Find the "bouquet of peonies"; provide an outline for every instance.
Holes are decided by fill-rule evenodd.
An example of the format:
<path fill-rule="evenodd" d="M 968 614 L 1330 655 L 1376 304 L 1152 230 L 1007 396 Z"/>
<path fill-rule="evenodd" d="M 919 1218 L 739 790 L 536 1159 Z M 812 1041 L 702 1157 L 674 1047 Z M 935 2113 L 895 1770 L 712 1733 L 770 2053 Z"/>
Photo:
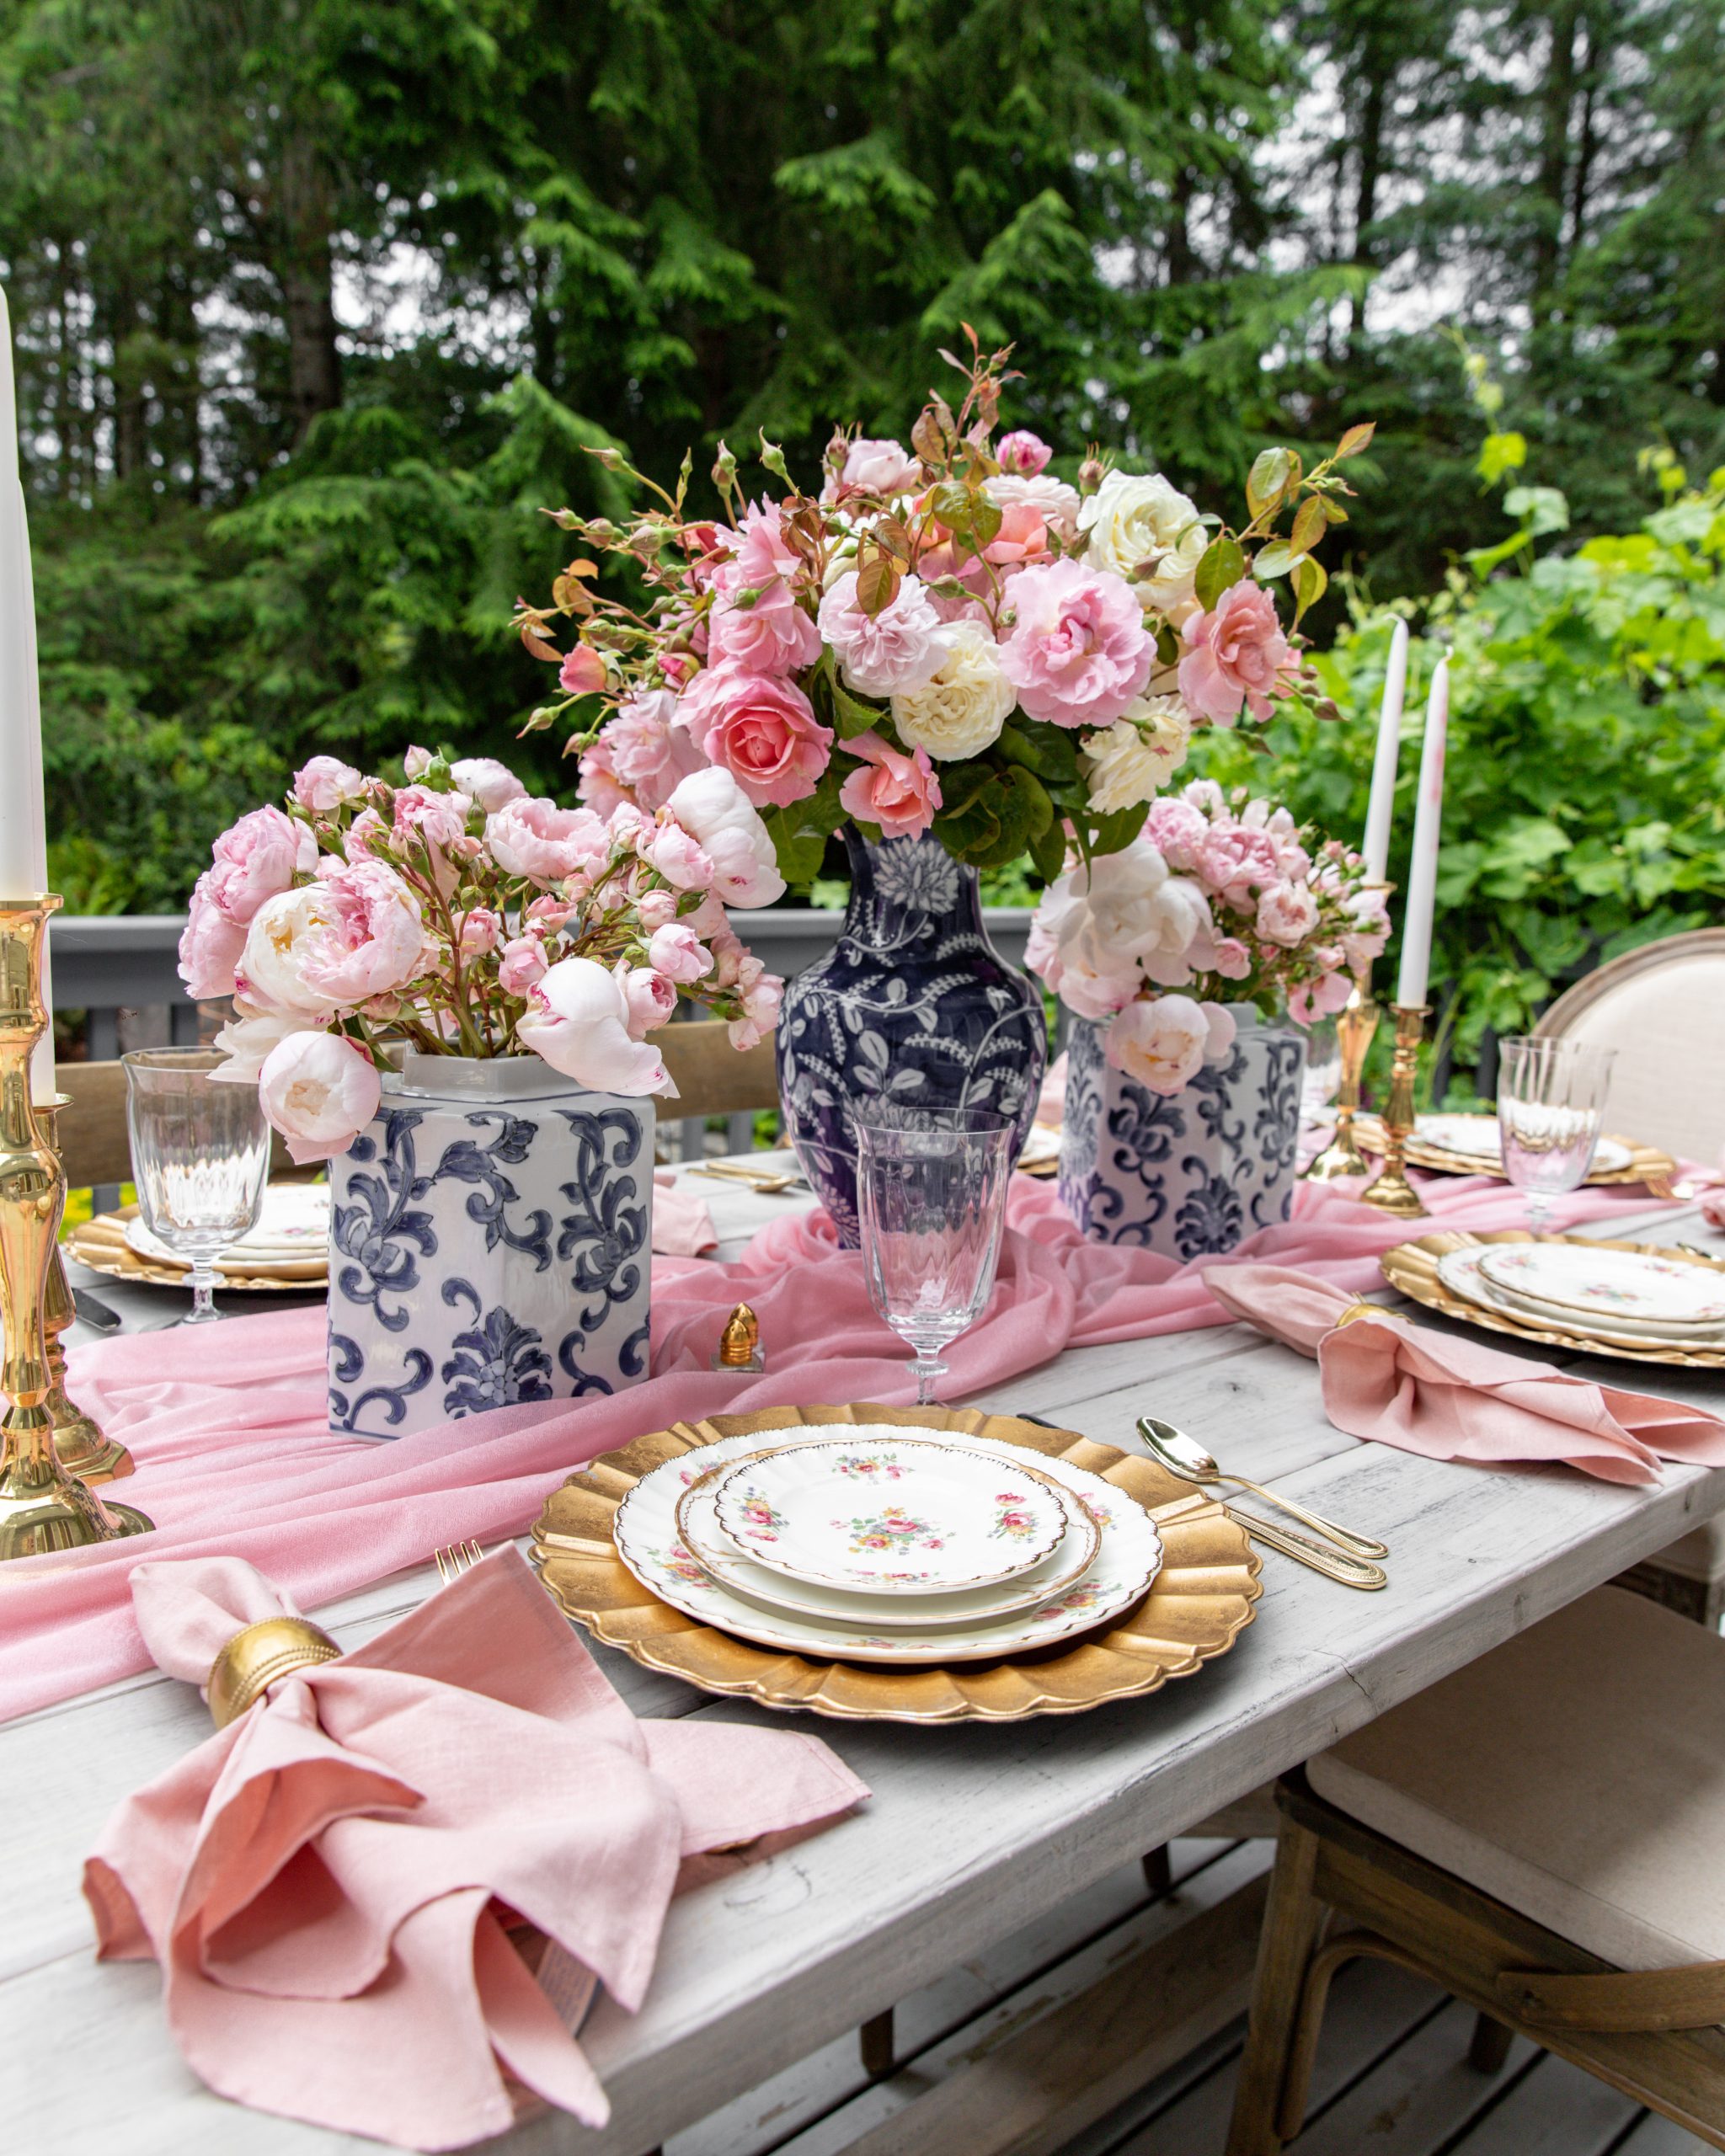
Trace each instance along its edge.
<path fill-rule="evenodd" d="M 221 836 L 195 891 L 180 948 L 180 973 L 194 998 L 234 997 L 238 1015 L 218 1036 L 225 1079 L 258 1084 L 265 1115 L 301 1164 L 340 1154 L 377 1111 L 387 1049 L 403 1043 L 424 1053 L 489 1059 L 530 1051 L 587 1089 L 635 1096 L 672 1091 L 665 1063 L 647 1039 L 686 995 L 725 1017 L 734 1044 L 750 1048 L 775 1025 L 782 984 L 747 953 L 728 924 L 724 905 L 761 906 L 784 891 L 761 819 L 728 771 L 713 766 L 686 777 L 653 815 L 620 802 L 607 816 L 532 798 L 504 765 L 485 758 L 451 762 L 415 748 L 404 759 L 405 782 L 396 787 L 321 755 L 298 773 L 284 808 L 259 808 Z"/>
<path fill-rule="evenodd" d="M 1202 781 L 1153 803 L 1131 843 L 1104 858 L 1074 866 L 1045 892 L 1033 918 L 1026 962 L 1077 1016 L 1108 1024 L 1104 1049 L 1108 1063 L 1162 1095 L 1180 1091 L 1204 1062 L 1220 1062 L 1232 1045 L 1236 1026 L 1222 1000 L 1257 1004 L 1268 1016 L 1280 1005 L 1301 1025 L 1343 1007 L 1356 974 L 1382 951 L 1389 934 L 1384 886 L 1366 885 L 1363 860 L 1333 840 L 1316 846 L 1284 808 L 1239 793 L 1231 802 L 1214 782 Z"/>
<path fill-rule="evenodd" d="M 762 466 L 789 490 L 781 499 L 743 499 L 734 458 L 722 446 L 713 472 L 724 520 L 686 515 L 687 459 L 675 495 L 630 472 L 657 500 L 625 526 L 560 511 L 557 521 L 622 568 L 631 599 L 601 595 L 597 561 L 578 557 L 556 580 L 550 606 L 520 606 L 518 622 L 527 648 L 558 668 L 561 696 L 531 713 L 529 728 L 571 722 L 585 798 L 601 814 L 626 801 L 651 814 L 694 771 L 724 769 L 766 819 L 782 873 L 800 883 L 818 873 L 827 837 L 847 821 L 871 839 L 932 833 L 953 857 L 983 867 L 1030 856 L 1047 878 L 1059 875 L 1070 838 L 1087 858 L 1128 843 L 1147 803 L 1183 761 L 1194 725 L 1264 722 L 1290 701 L 1326 708 L 1301 656 L 1296 625 L 1327 582 L 1314 551 L 1350 493 L 1338 465 L 1366 448 L 1373 429 L 1358 425 L 1310 472 L 1289 449 L 1266 450 L 1252 467 L 1243 526 L 1232 531 L 1159 475 L 1128 475 L 1089 454 L 1071 485 L 1051 472 L 1049 447 L 1022 429 L 994 439 L 1008 350 L 983 356 L 973 333 L 964 395 L 956 412 L 935 395 L 916 423 L 908 451 L 895 441 L 834 435 L 818 498 L 795 490 L 780 451 L 763 440 Z M 1279 580 L 1291 589 L 1291 622 L 1284 628 L 1274 592 Z"/>

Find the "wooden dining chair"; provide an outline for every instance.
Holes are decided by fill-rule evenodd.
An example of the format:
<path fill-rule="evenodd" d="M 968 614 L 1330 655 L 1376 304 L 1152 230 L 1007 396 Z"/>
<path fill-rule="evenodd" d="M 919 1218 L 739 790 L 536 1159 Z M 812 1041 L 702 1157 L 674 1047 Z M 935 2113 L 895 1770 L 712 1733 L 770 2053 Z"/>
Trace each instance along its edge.
<path fill-rule="evenodd" d="M 1299 2134 L 1330 1980 L 1349 1959 L 1374 1956 L 1424 1977 L 1478 2011 L 1471 2061 L 1487 2073 L 1500 2068 L 1517 2033 L 1584 2068 L 1719 2149 L 1725 2149 L 1725 1641 L 1644 1598 L 1606 1586 L 1374 1721 L 1278 1786 L 1281 1823 L 1226 2156 L 1273 2156 Z"/>
<path fill-rule="evenodd" d="M 740 1051 L 731 1046 L 724 1021 L 691 1019 L 666 1025 L 652 1034 L 652 1044 L 660 1049 L 678 1090 L 678 1097 L 656 1103 L 660 1138 L 676 1134 L 681 1159 L 697 1158 L 705 1150 L 705 1118 L 722 1115 L 732 1119 L 729 1150 L 749 1150 L 753 1113 L 779 1107 L 773 1038 L 771 1033 L 752 1049 Z"/>

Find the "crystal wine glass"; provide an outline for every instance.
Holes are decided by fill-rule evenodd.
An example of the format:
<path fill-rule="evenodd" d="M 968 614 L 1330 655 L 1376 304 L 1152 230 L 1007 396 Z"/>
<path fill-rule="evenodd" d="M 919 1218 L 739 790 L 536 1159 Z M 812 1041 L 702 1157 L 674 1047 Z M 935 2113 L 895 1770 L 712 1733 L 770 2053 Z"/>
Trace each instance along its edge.
<path fill-rule="evenodd" d="M 226 1059 L 214 1050 L 157 1049 L 131 1052 L 121 1057 L 128 1086 L 127 1112 L 134 1178 L 141 1214 L 149 1231 L 190 1264 L 194 1307 L 178 1324 L 202 1323 L 221 1316 L 213 1304 L 214 1260 L 221 1251 L 258 1224 L 269 1169 L 270 1135 L 254 1086 L 217 1080 L 212 1075 Z"/>
<path fill-rule="evenodd" d="M 940 1353 L 980 1315 L 994 1285 L 1012 1160 L 1012 1128 L 1001 1115 L 981 1109 L 921 1110 L 882 1106 L 867 1110 L 857 1121 L 859 1209 L 865 1273 L 874 1309 L 913 1350 L 919 1406 L 935 1404 L 934 1381 L 947 1371 Z"/>
<path fill-rule="evenodd" d="M 1500 1042 L 1498 1110 L 1503 1166 L 1509 1181 L 1528 1193 L 1530 1225 L 1535 1234 L 1546 1231 L 1556 1195 L 1578 1187 L 1589 1173 L 1602 1126 L 1614 1050 L 1553 1038 L 1510 1037 Z"/>

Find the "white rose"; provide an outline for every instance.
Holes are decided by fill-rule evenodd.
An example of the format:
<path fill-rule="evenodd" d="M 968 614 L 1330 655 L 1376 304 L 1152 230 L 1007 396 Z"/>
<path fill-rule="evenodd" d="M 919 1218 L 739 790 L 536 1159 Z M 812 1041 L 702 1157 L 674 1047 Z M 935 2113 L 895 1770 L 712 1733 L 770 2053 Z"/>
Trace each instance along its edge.
<path fill-rule="evenodd" d="M 1110 471 L 1097 491 L 1081 505 L 1078 526 L 1089 536 L 1086 558 L 1092 567 L 1113 571 L 1132 584 L 1143 605 L 1162 614 L 1191 599 L 1197 566 L 1209 543 L 1209 533 L 1194 504 L 1162 475 L 1138 476 Z"/>
<path fill-rule="evenodd" d="M 302 978 L 305 961 L 317 949 L 334 915 L 329 894 L 323 885 L 315 883 L 275 895 L 264 902 L 253 919 L 236 973 L 236 995 L 254 1009 L 326 1021 L 337 1007 L 334 1001 L 312 989 Z"/>
<path fill-rule="evenodd" d="M 682 778 L 670 797 L 664 812 L 693 838 L 711 861 L 714 871 L 713 889 L 720 901 L 745 909 L 772 905 L 788 887 L 777 869 L 774 844 L 761 816 L 729 771 L 715 765 Z"/>
<path fill-rule="evenodd" d="M 501 809 L 507 803 L 526 797 L 527 790 L 522 781 L 496 759 L 482 757 L 460 760 L 451 766 L 451 774 L 457 787 L 489 814 Z"/>
<path fill-rule="evenodd" d="M 922 747 L 936 760 L 975 756 L 996 740 L 1016 702 L 1016 691 L 1001 668 L 994 643 L 984 627 L 971 620 L 950 624 L 943 633 L 948 654 L 937 672 L 920 686 L 892 695 L 889 704 L 900 737 L 911 748 Z"/>
<path fill-rule="evenodd" d="M 1203 1064 L 1220 1062 L 1232 1046 L 1236 1026 L 1231 1014 L 1218 1004 L 1199 1004 L 1185 995 L 1173 995 L 1130 1004 L 1111 1024 L 1103 1049 L 1107 1062 L 1161 1095 L 1171 1095 L 1183 1090 Z"/>
<path fill-rule="evenodd" d="M 1191 729 L 1190 718 L 1178 697 L 1140 697 L 1108 730 L 1083 736 L 1084 769 L 1089 785 L 1088 805 L 1099 814 L 1108 814 L 1150 800 L 1186 759 Z"/>
<path fill-rule="evenodd" d="M 1077 536 L 1081 499 L 1076 488 L 1046 472 L 1033 476 L 1003 472 L 985 480 L 984 491 L 1002 508 L 1022 504 L 1031 505 L 1068 545 Z"/>

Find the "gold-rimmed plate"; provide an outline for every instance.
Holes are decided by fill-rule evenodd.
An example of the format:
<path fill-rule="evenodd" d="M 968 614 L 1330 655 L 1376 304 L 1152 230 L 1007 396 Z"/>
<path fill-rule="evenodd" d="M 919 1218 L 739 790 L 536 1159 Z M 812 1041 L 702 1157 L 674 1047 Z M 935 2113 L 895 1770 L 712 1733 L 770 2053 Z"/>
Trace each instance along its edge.
<path fill-rule="evenodd" d="M 1591 1187 L 1667 1183 L 1678 1171 L 1678 1162 L 1669 1152 L 1620 1136 L 1613 1136 L 1610 1142 L 1628 1154 L 1627 1164 L 1593 1171 L 1585 1181 Z M 1404 1159 L 1411 1165 L 1456 1175 L 1484 1176 L 1500 1182 L 1507 1182 L 1499 1156 L 1467 1155 L 1420 1141 L 1416 1134 L 1405 1141 Z M 1361 1150 L 1377 1157 L 1385 1153 L 1386 1136 L 1380 1118 L 1363 1112 L 1356 1116 L 1352 1128 Z"/>
<path fill-rule="evenodd" d="M 1690 1368 L 1725 1369 L 1725 1343 L 1706 1346 L 1614 1334 L 1607 1326 L 1594 1325 L 1585 1331 L 1553 1329 L 1531 1316 L 1524 1318 L 1503 1305 L 1479 1304 L 1457 1292 L 1440 1275 L 1441 1261 L 1453 1252 L 1493 1245 L 1541 1241 L 1648 1254 L 1690 1263 L 1725 1275 L 1725 1261 L 1667 1246 L 1625 1240 L 1564 1235 L 1535 1236 L 1523 1230 L 1482 1233 L 1456 1230 L 1440 1231 L 1397 1246 L 1379 1260 L 1386 1279 L 1401 1292 L 1450 1317 L 1519 1339 L 1578 1353 L 1594 1353 L 1616 1358 Z"/>
<path fill-rule="evenodd" d="M 1261 1566 L 1245 1534 L 1215 1498 L 1147 1460 L 1034 1423 L 971 1410 L 913 1409 L 860 1405 L 769 1409 L 754 1416 L 717 1417 L 651 1433 L 579 1470 L 549 1498 L 533 1531 L 533 1560 L 553 1597 L 571 1618 L 644 1665 L 678 1676 L 705 1690 L 841 1719 L 933 1723 L 1083 1712 L 1106 1702 L 1146 1694 L 1227 1651 L 1254 1613 Z M 945 1668 L 891 1668 L 764 1650 L 673 1609 L 640 1583 L 617 1557 L 610 1523 L 618 1504 L 644 1474 L 684 1453 L 738 1435 L 879 1422 L 995 1438 L 1095 1472 L 1151 1513 L 1162 1543 L 1163 1562 L 1146 1596 L 1097 1632 L 1033 1654 Z"/>
<path fill-rule="evenodd" d="M 61 1245 L 62 1253 L 93 1271 L 121 1280 L 184 1289 L 190 1283 L 189 1268 L 153 1261 L 135 1250 L 127 1239 L 128 1225 L 138 1215 L 138 1208 L 132 1204 L 113 1213 L 100 1214 L 68 1231 Z M 216 1293 L 292 1293 L 308 1294 L 323 1291 L 328 1285 L 327 1258 L 320 1257 L 270 1262 L 266 1271 L 222 1271 L 216 1279 Z"/>

